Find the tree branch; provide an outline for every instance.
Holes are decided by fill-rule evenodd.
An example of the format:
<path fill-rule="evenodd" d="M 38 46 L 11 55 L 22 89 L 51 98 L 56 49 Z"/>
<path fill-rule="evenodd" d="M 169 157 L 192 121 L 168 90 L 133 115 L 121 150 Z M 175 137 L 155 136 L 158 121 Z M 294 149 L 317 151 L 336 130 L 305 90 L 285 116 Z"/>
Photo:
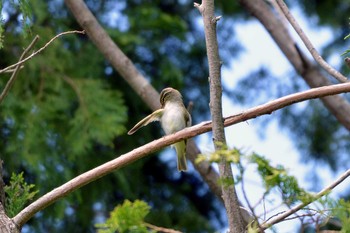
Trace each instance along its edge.
<path fill-rule="evenodd" d="M 202 4 L 200 5 L 196 3 L 194 5 L 199 11 L 203 17 L 205 36 L 207 53 L 209 68 L 210 101 L 209 105 L 211 114 L 213 129 L 213 139 L 215 150 L 221 150 L 224 144 L 226 146 L 226 140 L 224 130 L 224 124 L 222 110 L 222 95 L 221 72 L 221 63 L 218 48 L 216 29 L 217 22 L 221 17 L 215 17 L 214 12 L 214 0 L 202 0 Z M 245 227 L 243 219 L 240 213 L 240 208 L 238 199 L 234 185 L 222 185 L 222 194 L 227 214 L 229 226 L 229 232 L 236 233 L 240 233 L 245 231 Z M 225 157 L 222 157 L 219 166 L 220 178 L 224 180 L 230 180 L 234 181 L 231 164 L 226 161 Z"/>
<path fill-rule="evenodd" d="M 42 47 L 38 50 L 29 56 L 22 60 L 1 70 L 0 69 L 0 74 L 5 72 L 15 67 L 17 67 L 21 65 L 27 61 L 31 59 L 38 54 L 48 47 L 52 42 L 61 36 L 69 34 L 79 33 L 80 34 L 85 34 L 85 32 L 83 31 L 66 31 L 68 32 L 64 32 L 60 33 L 54 37 Z"/>
<path fill-rule="evenodd" d="M 331 75 L 336 78 L 339 82 L 346 82 L 348 81 L 346 77 L 339 72 L 327 63 L 317 51 L 300 26 L 289 10 L 287 6 L 284 2 L 283 0 L 276 0 L 277 3 L 284 14 L 285 16 L 293 27 L 313 57 L 319 64 L 322 67 Z"/>
<path fill-rule="evenodd" d="M 171 233 L 182 233 L 182 232 L 172 229 L 161 227 L 156 226 L 152 224 L 146 223 L 144 223 L 142 224 L 149 228 L 156 231 L 156 232 Z"/>
<path fill-rule="evenodd" d="M 110 173 L 115 170 L 120 168 L 159 150 L 164 147 L 173 144 L 178 141 L 194 137 L 194 136 L 208 132 L 212 129 L 212 125 L 210 121 L 206 121 L 173 134 L 164 137 L 151 142 L 120 156 L 113 160 L 101 165 L 78 176 L 48 193 L 32 203 L 15 216 L 13 220 L 18 226 L 22 227 L 34 214 L 81 187 Z M 316 88 L 286 96 L 267 103 L 247 110 L 242 113 L 225 118 L 224 124 L 226 127 L 235 124 L 254 118 L 261 115 L 273 113 L 272 112 L 292 104 L 307 100 L 309 99 L 322 97 L 328 95 L 333 95 L 346 92 L 350 92 L 350 83 L 345 83 L 324 87 Z"/>
<path fill-rule="evenodd" d="M 3 206 L 1 202 L 0 205 L 0 232 L 3 233 L 20 233 L 20 227 L 17 226 L 12 219 L 9 218 L 6 214 Z"/>
<path fill-rule="evenodd" d="M 14 69 L 12 74 L 1 94 L 0 97 L 0 105 L 4 99 L 7 95 L 14 82 L 16 79 L 16 78 L 21 66 L 21 64 L 18 64 Z M 37 41 L 38 41 L 39 37 L 38 35 L 37 35 L 30 44 L 24 51 L 20 57 L 19 60 L 20 63 L 23 59 L 32 48 Z"/>
<path fill-rule="evenodd" d="M 319 70 L 298 48 L 287 30 L 284 26 L 282 20 L 275 15 L 265 1 L 257 0 L 240 0 L 241 5 L 261 22 L 280 48 L 294 68 L 301 76 L 311 88 L 331 85 L 331 83 Z M 350 131 L 350 105 L 348 101 L 337 94 L 336 96 L 329 96 L 320 99 L 328 109 L 337 119 L 344 126 Z"/>
<path fill-rule="evenodd" d="M 153 112 L 154 111 L 160 108 L 159 97 L 159 93 L 154 88 L 138 70 L 132 62 L 113 41 L 98 22 L 82 0 L 65 0 L 66 4 L 69 8 L 78 22 L 84 29 L 91 40 L 104 56 L 119 73 L 122 77 L 140 97 L 150 108 Z M 218 185 L 219 174 L 213 169 L 210 163 L 204 162 L 206 163 L 197 164 L 194 162 L 197 156 L 200 152 L 193 140 L 189 140 L 187 150 L 188 158 L 193 164 L 195 168 L 200 174 L 209 187 L 218 198 L 222 201 L 221 189 Z"/>
<path fill-rule="evenodd" d="M 313 200 L 311 201 L 304 202 L 287 211 L 280 215 L 266 222 L 261 226 L 265 229 L 266 229 L 279 222 L 280 222 L 289 216 L 295 213 L 309 204 L 327 194 L 342 182 L 347 178 L 350 176 L 350 169 L 345 172 L 336 180 L 316 194 Z"/>

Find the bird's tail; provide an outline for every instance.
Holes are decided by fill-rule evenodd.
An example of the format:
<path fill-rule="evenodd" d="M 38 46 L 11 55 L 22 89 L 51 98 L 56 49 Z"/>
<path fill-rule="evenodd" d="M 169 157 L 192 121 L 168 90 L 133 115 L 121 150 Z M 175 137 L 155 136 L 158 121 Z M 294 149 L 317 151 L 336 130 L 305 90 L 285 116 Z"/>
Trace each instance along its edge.
<path fill-rule="evenodd" d="M 179 171 L 187 171 L 187 167 L 186 152 L 186 141 L 182 141 L 180 142 L 176 142 L 178 143 L 174 144 L 177 154 L 177 166 Z"/>

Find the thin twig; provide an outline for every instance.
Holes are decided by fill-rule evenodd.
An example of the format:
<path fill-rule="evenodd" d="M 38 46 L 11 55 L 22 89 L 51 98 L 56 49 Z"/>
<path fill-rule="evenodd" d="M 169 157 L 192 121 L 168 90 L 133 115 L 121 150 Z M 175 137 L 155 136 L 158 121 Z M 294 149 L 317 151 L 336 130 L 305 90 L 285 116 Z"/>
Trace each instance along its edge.
<path fill-rule="evenodd" d="M 310 52 L 313 57 L 319 64 L 322 67 L 331 75 L 336 78 L 339 82 L 347 82 L 348 80 L 347 78 L 327 63 L 321 56 L 317 51 L 300 26 L 294 17 L 289 10 L 287 6 L 284 2 L 283 0 L 276 0 L 277 3 L 288 20 L 302 40 L 307 48 Z"/>
<path fill-rule="evenodd" d="M 171 233 L 182 233 L 182 232 L 175 230 L 167 228 L 160 227 L 147 223 L 143 223 L 144 226 L 145 224 L 145 226 L 158 232 Z"/>
<path fill-rule="evenodd" d="M 61 36 L 69 34 L 74 34 L 76 33 L 81 34 L 85 34 L 85 32 L 84 30 L 80 31 L 75 30 L 73 31 L 68 31 L 60 33 L 54 37 L 41 48 L 35 52 L 31 55 L 24 59 L 20 61 L 15 64 L 9 66 L 1 70 L 0 69 L 0 74 L 5 72 L 6 71 L 24 63 L 35 56 L 36 55 L 41 52 L 47 47 L 56 39 Z"/>
<path fill-rule="evenodd" d="M 336 180 L 322 190 L 314 196 L 313 200 L 308 201 L 300 204 L 282 214 L 275 218 L 271 219 L 271 220 L 266 222 L 262 225 L 264 229 L 266 229 L 277 223 L 278 223 L 285 219 L 289 216 L 295 213 L 304 207 L 308 205 L 328 193 L 337 186 L 350 176 L 350 169 L 345 172 Z"/>
<path fill-rule="evenodd" d="M 2 92 L 0 96 L 0 105 L 8 93 L 13 84 L 16 79 L 21 66 L 21 63 L 26 55 L 32 48 L 38 40 L 39 38 L 38 34 L 29 45 L 23 52 L 19 59 L 19 63 L 17 63 L 11 76 Z"/>
<path fill-rule="evenodd" d="M 257 216 L 255 213 L 254 209 L 251 204 L 249 200 L 245 191 L 243 175 L 245 170 L 241 169 L 241 178 L 242 176 L 241 183 L 241 187 L 244 198 L 252 215 L 253 216 L 249 216 L 252 217 L 253 221 L 255 220 L 260 232 L 263 232 L 263 229 L 262 229 Z M 249 225 L 252 222 L 248 222 Z"/>
<path fill-rule="evenodd" d="M 15 71 L 15 67 L 14 69 L 10 69 L 5 71 L 4 73 L 13 73 Z M 23 69 L 25 67 L 22 65 L 21 64 L 20 69 Z"/>

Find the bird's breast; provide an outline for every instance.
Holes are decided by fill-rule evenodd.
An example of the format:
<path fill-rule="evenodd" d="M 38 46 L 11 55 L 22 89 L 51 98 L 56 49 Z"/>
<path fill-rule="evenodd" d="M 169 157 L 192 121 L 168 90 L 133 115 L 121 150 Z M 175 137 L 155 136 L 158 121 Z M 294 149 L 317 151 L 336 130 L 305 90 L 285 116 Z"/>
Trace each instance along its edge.
<path fill-rule="evenodd" d="M 161 118 L 161 124 L 163 129 L 167 135 L 170 134 L 174 133 L 183 129 L 186 127 L 186 123 L 184 113 L 184 107 L 176 103 L 167 103 L 165 107 L 164 108 L 164 112 L 162 117 Z"/>

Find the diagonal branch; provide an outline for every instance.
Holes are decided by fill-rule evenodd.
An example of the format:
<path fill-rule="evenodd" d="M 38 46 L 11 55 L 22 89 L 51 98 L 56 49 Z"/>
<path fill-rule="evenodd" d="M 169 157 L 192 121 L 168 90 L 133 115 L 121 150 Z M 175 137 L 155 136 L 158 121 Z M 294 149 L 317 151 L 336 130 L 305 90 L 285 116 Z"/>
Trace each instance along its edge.
<path fill-rule="evenodd" d="M 327 194 L 331 191 L 337 186 L 350 176 L 350 169 L 345 172 L 337 179 L 314 196 L 314 199 L 306 202 L 304 202 L 294 207 L 280 215 L 264 223 L 262 227 L 266 229 L 277 223 L 281 222 L 283 220 L 311 203 L 316 200 L 317 200 Z"/>
<path fill-rule="evenodd" d="M 85 34 L 85 32 L 83 31 L 67 31 L 65 32 L 59 33 L 59 34 L 55 36 L 42 47 L 38 50 L 29 56 L 22 60 L 1 70 L 0 69 L 0 74 L 3 73 L 4 73 L 9 70 L 21 65 L 27 61 L 31 59 L 38 54 L 44 50 L 55 40 L 61 36 L 68 34 L 78 33 L 81 34 Z"/>
<path fill-rule="evenodd" d="M 280 18 L 276 16 L 265 1 L 257 0 L 238 0 L 244 8 L 261 22 L 271 36 L 297 72 L 298 72 L 308 85 L 312 88 L 331 85 L 331 83 L 320 71 L 298 48 Z M 346 99 L 338 95 L 321 98 L 321 100 L 327 108 L 337 119 L 342 125 L 350 131 L 350 104 Z"/>
<path fill-rule="evenodd" d="M 11 76 L 2 92 L 0 96 L 0 105 L 4 99 L 7 95 L 9 91 L 17 77 L 17 75 L 20 69 L 21 65 L 22 64 L 17 64 L 19 65 L 16 65 Z M 30 44 L 24 51 L 20 57 L 19 60 L 19 62 L 23 61 L 23 59 L 28 53 L 39 39 L 39 36 L 37 35 Z"/>
<path fill-rule="evenodd" d="M 346 77 L 339 72 L 327 63 L 317 51 L 298 23 L 297 21 L 291 13 L 286 5 L 283 0 L 276 0 L 277 3 L 282 11 L 301 39 L 313 57 L 319 64 L 322 67 L 331 75 L 336 78 L 339 82 L 346 82 L 348 81 Z"/>
<path fill-rule="evenodd" d="M 200 134 L 206 133 L 212 129 L 212 123 L 207 121 L 185 129 L 171 135 L 169 135 L 151 142 L 120 156 L 113 160 L 101 165 L 78 176 L 48 193 L 32 203 L 15 216 L 13 220 L 17 225 L 21 227 L 38 212 L 48 206 L 79 188 L 88 184 L 116 170 L 133 162 L 159 150 L 164 147 L 173 144 L 178 141 L 190 138 Z M 333 95 L 341 93 L 350 92 L 350 83 L 345 83 L 324 87 L 316 88 L 286 96 L 255 107 L 247 110 L 239 114 L 227 117 L 224 122 L 225 127 L 245 121 L 266 114 L 271 114 L 272 112 L 287 106 L 310 99 L 323 97 L 329 95 Z"/>

